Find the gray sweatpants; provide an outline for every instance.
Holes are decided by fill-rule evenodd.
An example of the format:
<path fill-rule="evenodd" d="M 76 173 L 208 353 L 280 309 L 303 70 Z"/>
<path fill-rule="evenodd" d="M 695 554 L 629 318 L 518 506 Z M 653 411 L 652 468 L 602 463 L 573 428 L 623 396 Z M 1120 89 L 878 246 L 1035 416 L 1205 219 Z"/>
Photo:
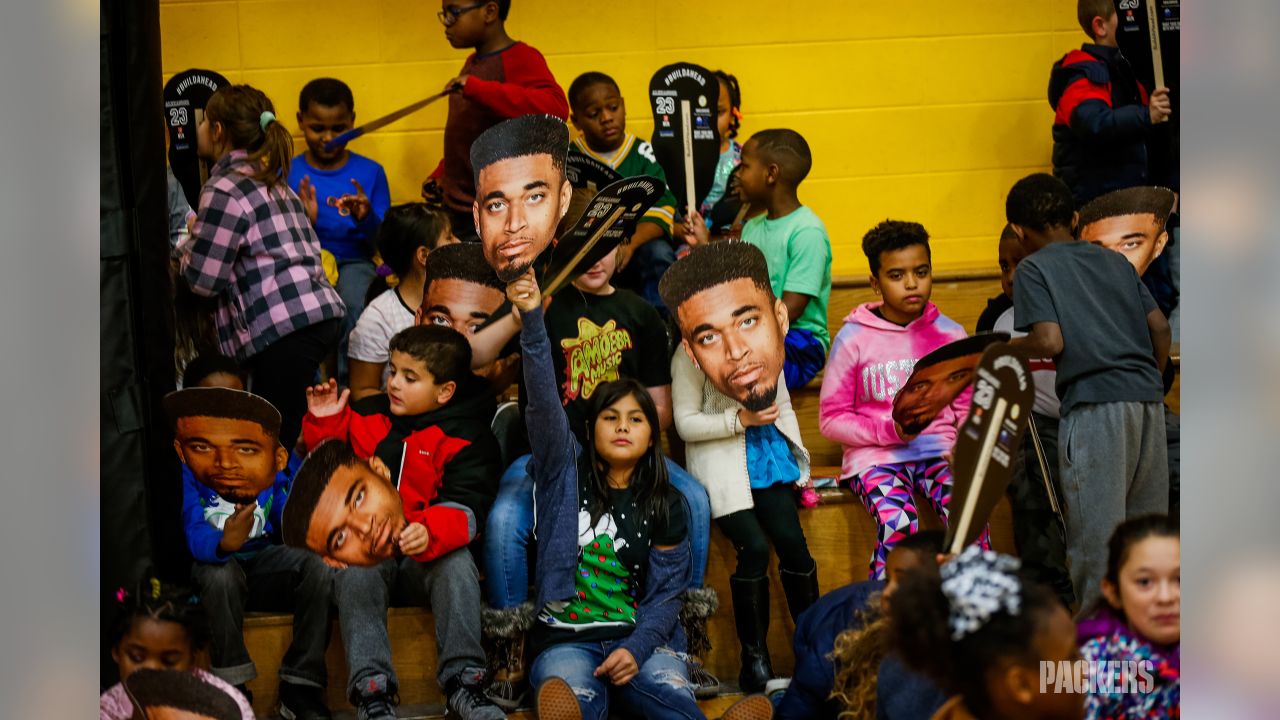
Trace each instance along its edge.
<path fill-rule="evenodd" d="M 1059 459 L 1064 510 L 1067 529 L 1067 553 L 1071 576 L 1081 613 L 1088 613 L 1100 596 L 1100 586 L 1106 566 L 1109 539 L 1115 528 L 1126 519 L 1145 514 L 1168 512 L 1169 484 L 1164 409 L 1160 402 L 1109 402 L 1076 405 L 1061 419 L 1059 442 Z"/>

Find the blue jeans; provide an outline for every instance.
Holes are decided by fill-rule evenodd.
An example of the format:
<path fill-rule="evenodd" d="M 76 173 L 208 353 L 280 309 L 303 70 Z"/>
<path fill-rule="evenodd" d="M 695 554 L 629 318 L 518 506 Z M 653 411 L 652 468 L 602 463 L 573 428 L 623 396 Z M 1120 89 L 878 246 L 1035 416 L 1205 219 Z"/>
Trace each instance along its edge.
<path fill-rule="evenodd" d="M 593 676 L 594 671 L 616 647 L 616 642 L 559 643 L 545 650 L 534 660 L 530 672 L 531 683 L 537 687 L 550 677 L 559 677 L 566 681 L 577 696 L 584 720 L 603 720 L 609 716 L 610 699 L 616 700 L 619 709 L 631 714 L 639 714 L 649 720 L 702 720 L 706 717 L 699 708 L 689 681 L 685 661 L 665 648 L 659 648 L 644 662 L 636 676 L 622 686 L 613 686 L 606 678 Z"/>
<path fill-rule="evenodd" d="M 515 607 L 529 599 L 529 548 L 532 542 L 534 521 L 533 500 L 533 480 L 526 470 L 530 455 L 524 455 L 513 462 L 500 479 L 499 490 L 487 519 L 483 536 L 485 583 L 490 606 L 499 609 Z M 710 518 L 709 500 L 705 489 L 689 474 L 669 459 L 665 460 L 672 485 L 685 497 L 689 510 L 688 524 L 693 566 L 689 588 L 702 588 L 708 553 Z"/>
<path fill-rule="evenodd" d="M 338 373 L 341 378 L 347 377 L 347 365 L 348 337 L 364 308 L 364 300 L 370 285 L 377 276 L 376 267 L 369 259 L 353 259 L 351 260 L 338 260 L 338 281 L 335 287 L 347 309 L 344 321 L 340 345 L 338 349 Z"/>

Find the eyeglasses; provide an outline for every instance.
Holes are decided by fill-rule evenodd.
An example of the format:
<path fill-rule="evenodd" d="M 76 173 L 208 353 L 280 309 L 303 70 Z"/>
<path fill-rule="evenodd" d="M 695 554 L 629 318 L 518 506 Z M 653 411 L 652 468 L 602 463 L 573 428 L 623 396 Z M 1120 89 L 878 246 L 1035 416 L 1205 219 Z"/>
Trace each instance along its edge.
<path fill-rule="evenodd" d="M 489 3 L 486 1 L 462 7 L 451 6 L 437 13 L 437 18 L 445 27 L 449 27 L 456 23 L 459 17 L 466 12 L 483 7 Z"/>

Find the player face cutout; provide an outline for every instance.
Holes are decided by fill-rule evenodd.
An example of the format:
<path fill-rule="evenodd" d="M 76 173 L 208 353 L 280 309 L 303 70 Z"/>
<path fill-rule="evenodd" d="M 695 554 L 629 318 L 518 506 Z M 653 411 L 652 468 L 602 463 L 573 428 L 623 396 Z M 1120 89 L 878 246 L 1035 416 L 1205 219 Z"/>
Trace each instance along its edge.
<path fill-rule="evenodd" d="M 504 295 L 502 291 L 489 286 L 456 278 L 435 279 L 427 289 L 418 315 L 417 324 L 431 324 L 451 327 L 465 335 L 473 335 L 503 303 Z"/>
<path fill-rule="evenodd" d="M 307 526 L 306 543 L 308 548 L 325 558 L 352 566 L 372 566 L 392 557 L 396 548 L 396 538 L 406 525 L 401 498 L 388 479 L 377 473 L 364 461 L 352 465 L 339 467 L 334 473 L 317 503 Z"/>
<path fill-rule="evenodd" d="M 176 424 L 174 446 L 180 458 L 191 470 L 197 480 L 228 501 L 239 504 L 251 503 L 274 483 L 276 476 L 287 464 L 288 454 L 275 437 L 270 435 L 256 421 L 222 417 L 192 416 L 179 418 Z"/>
<path fill-rule="evenodd" d="M 485 257 L 503 282 L 511 282 L 529 269 L 554 238 L 557 225 L 568 209 L 572 191 L 570 183 L 555 166 L 551 155 L 539 154 L 510 158 L 492 163 L 479 172 L 473 214 L 480 235 Z"/>
<path fill-rule="evenodd" d="M 789 325 L 786 306 L 746 277 L 708 288 L 690 297 L 678 306 L 677 313 L 685 350 L 717 390 L 735 400 L 752 412 L 773 405 L 785 357 L 783 340 Z"/>
<path fill-rule="evenodd" d="M 978 353 L 942 361 L 925 368 L 915 370 L 908 382 L 895 399 L 893 417 L 908 433 L 917 434 L 929 426 L 942 410 L 953 402 L 973 380 L 976 368 L 982 353 Z"/>
<path fill-rule="evenodd" d="M 1080 229 L 1080 239 L 1120 253 L 1127 258 L 1141 277 L 1152 263 L 1162 252 L 1168 240 L 1168 232 L 1159 226 L 1154 215 L 1149 213 L 1114 216 L 1095 221 Z"/>

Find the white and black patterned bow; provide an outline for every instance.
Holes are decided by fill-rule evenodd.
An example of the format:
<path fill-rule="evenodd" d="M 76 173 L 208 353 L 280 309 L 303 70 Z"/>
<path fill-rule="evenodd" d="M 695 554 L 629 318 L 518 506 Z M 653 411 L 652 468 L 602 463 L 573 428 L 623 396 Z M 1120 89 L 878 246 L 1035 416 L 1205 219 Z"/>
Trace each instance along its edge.
<path fill-rule="evenodd" d="M 976 545 L 970 545 L 957 558 L 941 566 L 942 590 L 950 605 L 949 622 L 952 638 L 957 641 L 981 628 L 996 613 L 1002 610 L 1016 616 L 1020 609 L 1021 582 L 1017 574 L 1021 563 L 1015 558 L 990 551 L 985 551 Z"/>

